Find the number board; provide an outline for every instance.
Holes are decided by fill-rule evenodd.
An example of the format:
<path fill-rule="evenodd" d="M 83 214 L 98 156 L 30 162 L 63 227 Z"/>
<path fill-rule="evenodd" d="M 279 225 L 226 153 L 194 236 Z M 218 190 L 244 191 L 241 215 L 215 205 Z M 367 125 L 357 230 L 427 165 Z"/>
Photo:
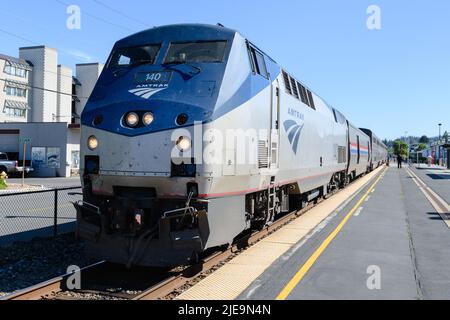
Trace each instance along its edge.
<path fill-rule="evenodd" d="M 32 142 L 32 138 L 26 137 L 22 138 L 20 138 L 19 141 L 21 144 L 25 144 L 30 143 Z"/>
<path fill-rule="evenodd" d="M 138 73 L 135 77 L 135 84 L 140 84 L 161 85 L 165 85 L 169 83 L 171 79 L 172 73 L 171 71 L 162 71 L 158 72 L 154 72 Z"/>

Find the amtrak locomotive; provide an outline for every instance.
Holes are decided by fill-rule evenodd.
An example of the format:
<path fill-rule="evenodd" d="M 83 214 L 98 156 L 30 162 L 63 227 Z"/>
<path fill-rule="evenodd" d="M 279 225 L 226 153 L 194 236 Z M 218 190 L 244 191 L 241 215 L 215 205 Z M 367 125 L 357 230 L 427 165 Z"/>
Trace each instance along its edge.
<path fill-rule="evenodd" d="M 117 41 L 82 115 L 82 169 L 83 201 L 77 202 L 77 235 L 88 242 L 88 253 L 98 258 L 122 264 L 148 266 L 173 266 L 192 262 L 205 250 L 230 244 L 245 230 L 267 226 L 281 213 L 298 209 L 338 188 L 345 187 L 350 181 L 383 164 L 387 159 L 387 148 L 370 130 L 357 128 L 341 114 L 282 68 L 270 57 L 238 32 L 221 26 L 185 24 L 153 28 Z M 242 158 L 242 139 L 246 155 Z"/>

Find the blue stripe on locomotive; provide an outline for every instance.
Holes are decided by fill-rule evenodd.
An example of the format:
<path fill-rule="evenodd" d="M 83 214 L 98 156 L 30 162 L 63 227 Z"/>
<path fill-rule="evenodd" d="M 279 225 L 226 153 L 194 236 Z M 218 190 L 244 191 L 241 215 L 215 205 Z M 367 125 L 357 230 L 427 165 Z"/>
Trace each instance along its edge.
<path fill-rule="evenodd" d="M 363 155 L 369 155 L 369 152 L 368 151 L 360 150 L 360 154 Z M 353 150 L 352 148 L 351 153 L 353 155 L 357 155 L 358 153 L 358 151 L 357 150 Z"/>
<path fill-rule="evenodd" d="M 227 28 L 205 25 L 173 25 L 143 31 L 118 41 L 114 47 L 113 51 L 118 48 L 152 44 L 161 44 L 161 48 L 154 65 L 144 65 L 129 69 L 114 72 L 105 67 L 81 116 L 81 123 L 86 126 L 94 127 L 93 122 L 96 116 L 101 115 L 104 121 L 95 128 L 127 136 L 136 136 L 178 128 L 175 122 L 176 117 L 182 113 L 188 114 L 189 120 L 184 126 L 192 126 L 195 121 L 209 122 L 221 117 L 249 100 L 270 85 L 269 81 L 259 76 L 254 76 L 250 71 L 247 79 L 228 101 L 215 109 L 220 89 L 224 84 L 223 79 L 227 65 L 226 63 L 237 32 Z M 214 40 L 226 40 L 228 44 L 225 56 L 224 63 L 191 64 L 201 68 L 201 72 L 190 79 L 183 78 L 183 74 L 167 66 L 162 65 L 167 51 L 171 42 L 202 41 L 211 41 Z M 144 99 L 129 92 L 137 87 L 134 83 L 136 73 L 168 70 L 172 70 L 173 74 L 169 87 L 155 94 L 148 99 Z M 129 111 L 150 111 L 154 114 L 156 121 L 151 126 L 132 129 L 121 126 L 121 119 Z M 280 68 L 271 58 L 266 58 L 267 67 L 273 80 L 280 74 Z"/>

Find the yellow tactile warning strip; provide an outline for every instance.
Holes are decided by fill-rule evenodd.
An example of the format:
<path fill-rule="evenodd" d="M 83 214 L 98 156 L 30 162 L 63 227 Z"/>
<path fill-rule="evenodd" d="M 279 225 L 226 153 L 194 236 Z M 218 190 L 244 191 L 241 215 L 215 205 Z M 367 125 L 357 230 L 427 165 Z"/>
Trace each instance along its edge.
<path fill-rule="evenodd" d="M 244 291 L 279 258 L 303 239 L 315 229 L 319 227 L 330 216 L 338 209 L 343 207 L 346 203 L 351 201 L 358 191 L 371 181 L 375 176 L 381 172 L 382 168 L 380 168 L 375 171 L 365 176 L 357 181 L 346 189 L 333 196 L 329 199 L 321 203 L 300 217 L 278 231 L 254 245 L 229 262 L 224 266 L 203 280 L 193 287 L 176 298 L 178 300 L 234 300 Z"/>
<path fill-rule="evenodd" d="M 435 192 L 420 178 L 411 170 L 407 167 L 406 171 L 416 184 L 428 200 L 435 209 L 447 226 L 450 228 L 450 221 L 447 215 L 450 213 L 450 205 Z"/>

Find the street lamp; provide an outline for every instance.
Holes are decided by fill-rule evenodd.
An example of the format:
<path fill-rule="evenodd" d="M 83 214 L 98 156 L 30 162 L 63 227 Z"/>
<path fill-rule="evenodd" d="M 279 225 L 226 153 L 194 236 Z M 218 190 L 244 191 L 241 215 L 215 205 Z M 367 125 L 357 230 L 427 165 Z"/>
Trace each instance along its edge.
<path fill-rule="evenodd" d="M 441 141 L 441 131 L 442 123 L 437 124 L 439 125 L 439 132 L 438 149 L 438 165 L 442 164 L 441 163 L 441 145 L 440 147 Z"/>

